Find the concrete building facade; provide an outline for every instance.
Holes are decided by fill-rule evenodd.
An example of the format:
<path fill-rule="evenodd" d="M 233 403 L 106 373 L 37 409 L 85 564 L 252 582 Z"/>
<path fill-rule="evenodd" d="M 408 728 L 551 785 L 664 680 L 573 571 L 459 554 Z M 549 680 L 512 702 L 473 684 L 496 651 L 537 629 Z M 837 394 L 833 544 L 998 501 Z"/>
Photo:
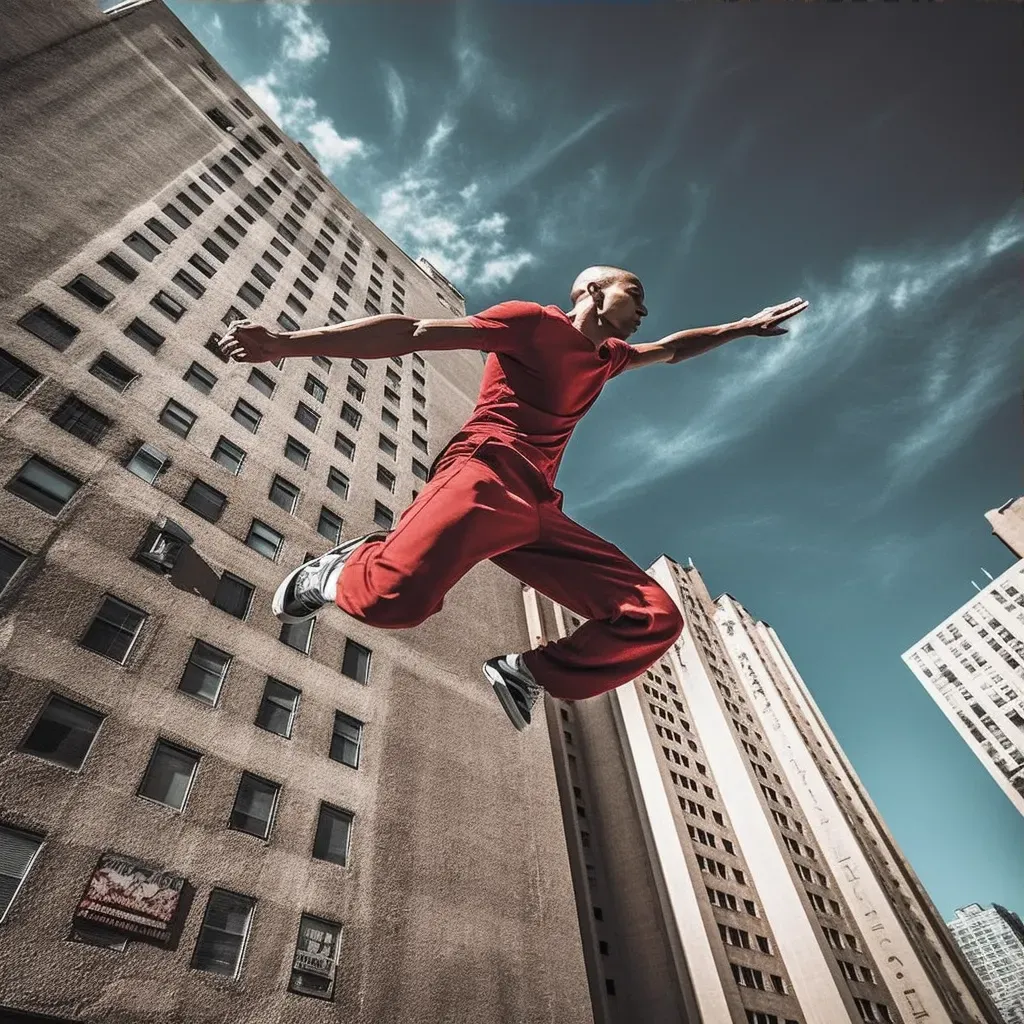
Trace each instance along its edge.
<path fill-rule="evenodd" d="M 1024 815 L 1024 561 L 1017 561 L 902 655 L 901 657 L 1015 807 Z"/>
<path fill-rule="evenodd" d="M 752 618 L 729 594 L 713 601 L 697 570 L 662 555 L 648 572 L 676 599 L 687 625 L 670 654 L 638 680 L 598 699 L 575 704 L 549 699 L 548 711 L 596 1023 L 687 1020 L 715 1024 L 838 1024 L 873 1021 L 999 1024 L 994 1008 L 869 798 L 772 628 Z M 533 644 L 586 627 L 580 617 L 527 588 L 525 597 Z"/>
<path fill-rule="evenodd" d="M 280 629 L 269 599 L 290 564 L 391 521 L 408 505 L 438 450 L 471 411 L 482 365 L 472 351 L 377 361 L 306 359 L 254 366 L 223 363 L 207 345 L 236 316 L 293 330 L 383 311 L 438 318 L 464 312 L 464 298 L 431 264 L 411 259 L 336 190 L 307 151 L 287 138 L 161 3 L 130 3 L 102 15 L 91 0 L 5 4 L 0 20 L 0 219 L 0 564 L 0 1017 L 33 1013 L 105 1024 L 148 1021 L 207 1022 L 591 1021 L 586 976 L 548 738 L 542 729 L 516 734 L 480 674 L 484 658 L 525 647 L 527 631 L 519 584 L 486 563 L 454 587 L 443 612 L 412 631 L 372 631 L 337 611 L 310 628 Z"/>
<path fill-rule="evenodd" d="M 1018 497 L 1007 502 L 1003 505 L 986 513 L 986 518 L 992 528 L 993 533 L 1018 557 L 1024 558 L 1024 498 Z"/>
<path fill-rule="evenodd" d="M 1006 1024 L 1024 1024 L 1024 925 L 1019 916 L 996 904 L 986 910 L 976 903 L 957 909 L 948 927 L 979 979 L 991 996 Z"/>

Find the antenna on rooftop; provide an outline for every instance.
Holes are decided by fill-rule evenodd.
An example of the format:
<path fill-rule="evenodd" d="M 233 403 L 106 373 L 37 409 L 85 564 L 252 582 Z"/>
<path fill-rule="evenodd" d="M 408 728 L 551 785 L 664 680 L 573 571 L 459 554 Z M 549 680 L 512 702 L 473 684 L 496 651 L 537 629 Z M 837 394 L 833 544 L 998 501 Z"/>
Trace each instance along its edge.
<path fill-rule="evenodd" d="M 979 593 L 983 589 L 981 588 L 977 585 L 975 581 L 971 580 L 971 583 Z"/>
<path fill-rule="evenodd" d="M 994 577 L 983 567 L 982 566 L 981 571 L 987 576 L 990 581 L 994 581 Z"/>

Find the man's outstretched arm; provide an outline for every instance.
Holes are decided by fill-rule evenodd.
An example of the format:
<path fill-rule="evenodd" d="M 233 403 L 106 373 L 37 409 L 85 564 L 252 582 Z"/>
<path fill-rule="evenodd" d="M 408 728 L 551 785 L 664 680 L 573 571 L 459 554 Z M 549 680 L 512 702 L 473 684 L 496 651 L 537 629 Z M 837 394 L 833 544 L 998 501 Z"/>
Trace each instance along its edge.
<path fill-rule="evenodd" d="M 380 315 L 294 332 L 275 332 L 247 320 L 234 321 L 218 344 L 225 357 L 244 362 L 262 362 L 294 357 L 322 356 L 340 358 L 376 359 L 434 350 L 480 349 L 488 330 L 478 326 L 467 317 L 448 319 L 419 319 L 398 315 Z"/>
<path fill-rule="evenodd" d="M 627 370 L 660 363 L 675 363 L 702 354 L 730 341 L 745 336 L 774 336 L 787 333 L 786 329 L 777 325 L 806 309 L 809 304 L 799 297 L 782 304 L 766 308 L 757 314 L 732 323 L 677 332 L 652 343 L 644 343 L 633 346 L 635 353 L 626 366 Z"/>

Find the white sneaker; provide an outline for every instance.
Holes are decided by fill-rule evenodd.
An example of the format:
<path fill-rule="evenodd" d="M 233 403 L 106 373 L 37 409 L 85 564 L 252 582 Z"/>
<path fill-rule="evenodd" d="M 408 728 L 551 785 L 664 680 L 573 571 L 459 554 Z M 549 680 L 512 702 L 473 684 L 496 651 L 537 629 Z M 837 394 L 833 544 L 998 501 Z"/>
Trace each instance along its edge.
<path fill-rule="evenodd" d="M 486 677 L 491 684 L 503 708 L 517 730 L 522 731 L 531 723 L 531 714 L 533 708 L 544 692 L 527 668 L 522 664 L 520 654 L 510 654 L 493 658 L 484 663 L 483 670 Z"/>
<path fill-rule="evenodd" d="M 325 594 L 324 587 L 331 576 L 351 555 L 361 545 L 369 541 L 382 540 L 387 536 L 387 532 L 376 532 L 351 540 L 305 563 L 292 571 L 279 586 L 272 600 L 272 607 L 275 615 L 281 622 L 298 623 L 313 617 L 326 605 L 334 603 L 332 598 Z"/>

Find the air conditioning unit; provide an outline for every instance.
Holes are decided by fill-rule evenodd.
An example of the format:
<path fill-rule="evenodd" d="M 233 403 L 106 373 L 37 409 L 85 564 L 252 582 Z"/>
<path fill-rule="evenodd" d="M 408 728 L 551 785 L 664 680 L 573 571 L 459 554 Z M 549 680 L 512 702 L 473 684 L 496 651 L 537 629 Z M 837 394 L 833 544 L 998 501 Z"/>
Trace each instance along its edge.
<path fill-rule="evenodd" d="M 187 546 L 191 546 L 193 539 L 191 535 L 176 523 L 164 516 L 150 527 L 137 556 L 139 561 L 158 572 L 169 575 L 175 567 L 182 550 Z"/>

